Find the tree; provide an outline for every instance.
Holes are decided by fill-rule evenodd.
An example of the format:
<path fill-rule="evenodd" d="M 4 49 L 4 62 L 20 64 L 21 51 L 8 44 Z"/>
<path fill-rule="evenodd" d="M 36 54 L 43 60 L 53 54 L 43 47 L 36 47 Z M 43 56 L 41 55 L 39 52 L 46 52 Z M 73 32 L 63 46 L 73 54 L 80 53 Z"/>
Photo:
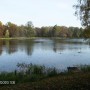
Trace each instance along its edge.
<path fill-rule="evenodd" d="M 27 37 L 31 37 L 35 36 L 35 32 L 34 27 L 31 21 L 28 21 L 26 25 L 26 35 Z"/>
<path fill-rule="evenodd" d="M 61 29 L 60 26 L 55 25 L 52 29 L 52 36 L 54 37 L 58 37 L 60 34 Z"/>
<path fill-rule="evenodd" d="M 9 30 L 7 30 L 6 29 L 5 38 L 9 38 Z"/>
<path fill-rule="evenodd" d="M 18 27 L 19 38 L 20 37 L 26 37 L 27 33 L 26 34 L 26 29 L 24 25 L 22 25 Z"/>
<path fill-rule="evenodd" d="M 67 27 L 63 26 L 61 26 L 60 29 L 61 29 L 59 35 L 61 37 L 69 37 L 69 32 Z"/>
<path fill-rule="evenodd" d="M 90 26 L 90 0 L 78 0 L 78 4 L 74 5 L 74 6 L 76 9 L 75 15 L 79 16 L 81 21 L 81 23 L 82 25 L 87 27 Z"/>
<path fill-rule="evenodd" d="M 41 27 L 41 36 L 44 37 L 48 37 L 49 28 L 47 27 Z"/>
<path fill-rule="evenodd" d="M 1 21 L 0 22 L 0 37 L 3 37 L 3 25 Z"/>
<path fill-rule="evenodd" d="M 17 32 L 18 28 L 17 30 L 17 25 L 13 23 L 9 22 L 6 24 L 7 29 L 6 30 L 8 29 L 9 31 L 9 36 L 12 37 L 17 37 Z"/>
<path fill-rule="evenodd" d="M 35 30 L 37 38 L 38 37 L 42 36 L 41 35 L 41 28 L 36 27 Z"/>
<path fill-rule="evenodd" d="M 83 32 L 83 36 L 86 38 L 90 38 L 90 26 L 88 26 Z"/>

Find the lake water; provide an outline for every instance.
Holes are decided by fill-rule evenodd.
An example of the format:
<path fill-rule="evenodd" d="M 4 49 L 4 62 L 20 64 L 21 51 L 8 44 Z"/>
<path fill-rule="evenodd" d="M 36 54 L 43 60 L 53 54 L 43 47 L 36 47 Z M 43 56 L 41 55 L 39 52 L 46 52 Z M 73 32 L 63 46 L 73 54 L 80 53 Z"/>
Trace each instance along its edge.
<path fill-rule="evenodd" d="M 16 69 L 17 67 L 17 63 L 24 63 L 28 64 L 30 63 L 35 64 L 44 65 L 48 67 L 55 67 L 59 69 L 65 69 L 69 66 L 90 64 L 90 42 L 88 38 L 88 40 L 80 39 L 51 39 L 41 38 L 39 38 L 37 39 L 18 40 L 0 40 L 0 71 L 12 71 Z"/>

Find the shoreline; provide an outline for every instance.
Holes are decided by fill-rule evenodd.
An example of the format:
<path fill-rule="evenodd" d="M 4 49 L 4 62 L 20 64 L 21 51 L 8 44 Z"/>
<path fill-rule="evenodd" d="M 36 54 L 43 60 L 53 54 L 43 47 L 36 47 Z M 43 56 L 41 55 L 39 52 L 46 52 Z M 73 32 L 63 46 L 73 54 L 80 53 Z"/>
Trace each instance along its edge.
<path fill-rule="evenodd" d="M 18 39 L 16 40 L 23 39 L 34 39 L 45 38 L 50 39 L 48 38 L 53 39 L 90 39 L 90 38 L 71 38 L 59 37 L 13 37 L 9 38 L 0 38 L 0 40 L 7 40 Z"/>

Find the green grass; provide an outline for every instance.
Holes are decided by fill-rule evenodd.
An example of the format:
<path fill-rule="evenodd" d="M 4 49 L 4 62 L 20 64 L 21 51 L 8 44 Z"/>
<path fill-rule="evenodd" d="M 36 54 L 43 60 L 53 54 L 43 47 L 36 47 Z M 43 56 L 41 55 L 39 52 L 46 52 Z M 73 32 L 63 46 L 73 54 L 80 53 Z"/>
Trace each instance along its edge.
<path fill-rule="evenodd" d="M 15 39 L 19 40 L 22 39 L 32 39 L 41 38 L 45 38 L 58 39 L 67 39 L 63 37 L 64 38 L 60 37 L 11 37 L 7 38 L 3 37 L 5 38 L 0 38 L 0 40 L 10 40 Z"/>
<path fill-rule="evenodd" d="M 87 73 L 81 73 L 67 74 L 68 75 L 64 74 L 63 75 L 61 74 L 60 76 L 60 74 L 56 76 L 45 78 L 41 80 L 33 82 L 20 83 L 13 85 L 8 85 L 0 86 L 0 90 L 89 90 L 90 88 L 90 72 L 85 72 Z"/>
<path fill-rule="evenodd" d="M 57 75 L 58 75 L 57 69 L 53 68 L 47 68 L 44 66 L 30 64 L 20 63 L 22 64 L 19 63 L 17 64 L 18 70 L 16 70 L 12 72 L 8 73 L 10 72 L 1 72 L 0 75 L 0 80 L 3 81 L 1 80 L 8 81 L 16 81 L 16 83 L 31 82 L 42 80 L 42 79 L 50 77 Z"/>
<path fill-rule="evenodd" d="M 51 68 L 40 65 L 27 64 L 23 63 L 19 63 L 17 64 L 18 70 L 16 70 L 12 72 L 1 72 L 0 75 L 0 81 L 16 81 L 16 84 L 14 85 L 5 85 L 0 86 L 0 90 L 43 90 L 41 89 L 46 90 L 89 90 L 90 86 L 90 65 L 86 66 L 87 65 L 81 65 L 79 66 L 80 70 L 80 72 L 61 72 L 57 69 L 53 67 L 54 68 Z"/>
<path fill-rule="evenodd" d="M 2 40 L 7 40 L 18 39 L 18 40 L 21 39 L 34 39 L 38 37 L 14 37 L 12 38 L 0 38 Z"/>

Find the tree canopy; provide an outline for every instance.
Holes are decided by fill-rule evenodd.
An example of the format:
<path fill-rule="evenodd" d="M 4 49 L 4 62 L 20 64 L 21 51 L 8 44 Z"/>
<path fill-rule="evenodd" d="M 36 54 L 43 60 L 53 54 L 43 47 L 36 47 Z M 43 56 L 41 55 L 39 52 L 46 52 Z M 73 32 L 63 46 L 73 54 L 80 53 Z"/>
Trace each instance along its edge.
<path fill-rule="evenodd" d="M 75 15 L 79 16 L 80 20 L 81 20 L 81 24 L 86 27 L 90 26 L 90 0 L 77 0 L 77 4 L 73 6 L 76 8 Z"/>
<path fill-rule="evenodd" d="M 33 23 L 30 21 L 29 21 L 24 25 L 19 25 L 19 26 L 11 22 L 7 22 L 5 25 L 1 22 L 0 23 L 0 37 L 2 38 L 6 37 L 4 38 L 17 37 L 57 37 L 72 38 L 73 37 L 78 38 L 82 37 L 82 34 L 84 30 L 82 28 L 74 27 L 59 26 L 58 25 L 50 26 L 44 26 L 40 28 L 38 27 L 34 27 Z M 87 37 L 87 34 L 86 35 Z"/>

